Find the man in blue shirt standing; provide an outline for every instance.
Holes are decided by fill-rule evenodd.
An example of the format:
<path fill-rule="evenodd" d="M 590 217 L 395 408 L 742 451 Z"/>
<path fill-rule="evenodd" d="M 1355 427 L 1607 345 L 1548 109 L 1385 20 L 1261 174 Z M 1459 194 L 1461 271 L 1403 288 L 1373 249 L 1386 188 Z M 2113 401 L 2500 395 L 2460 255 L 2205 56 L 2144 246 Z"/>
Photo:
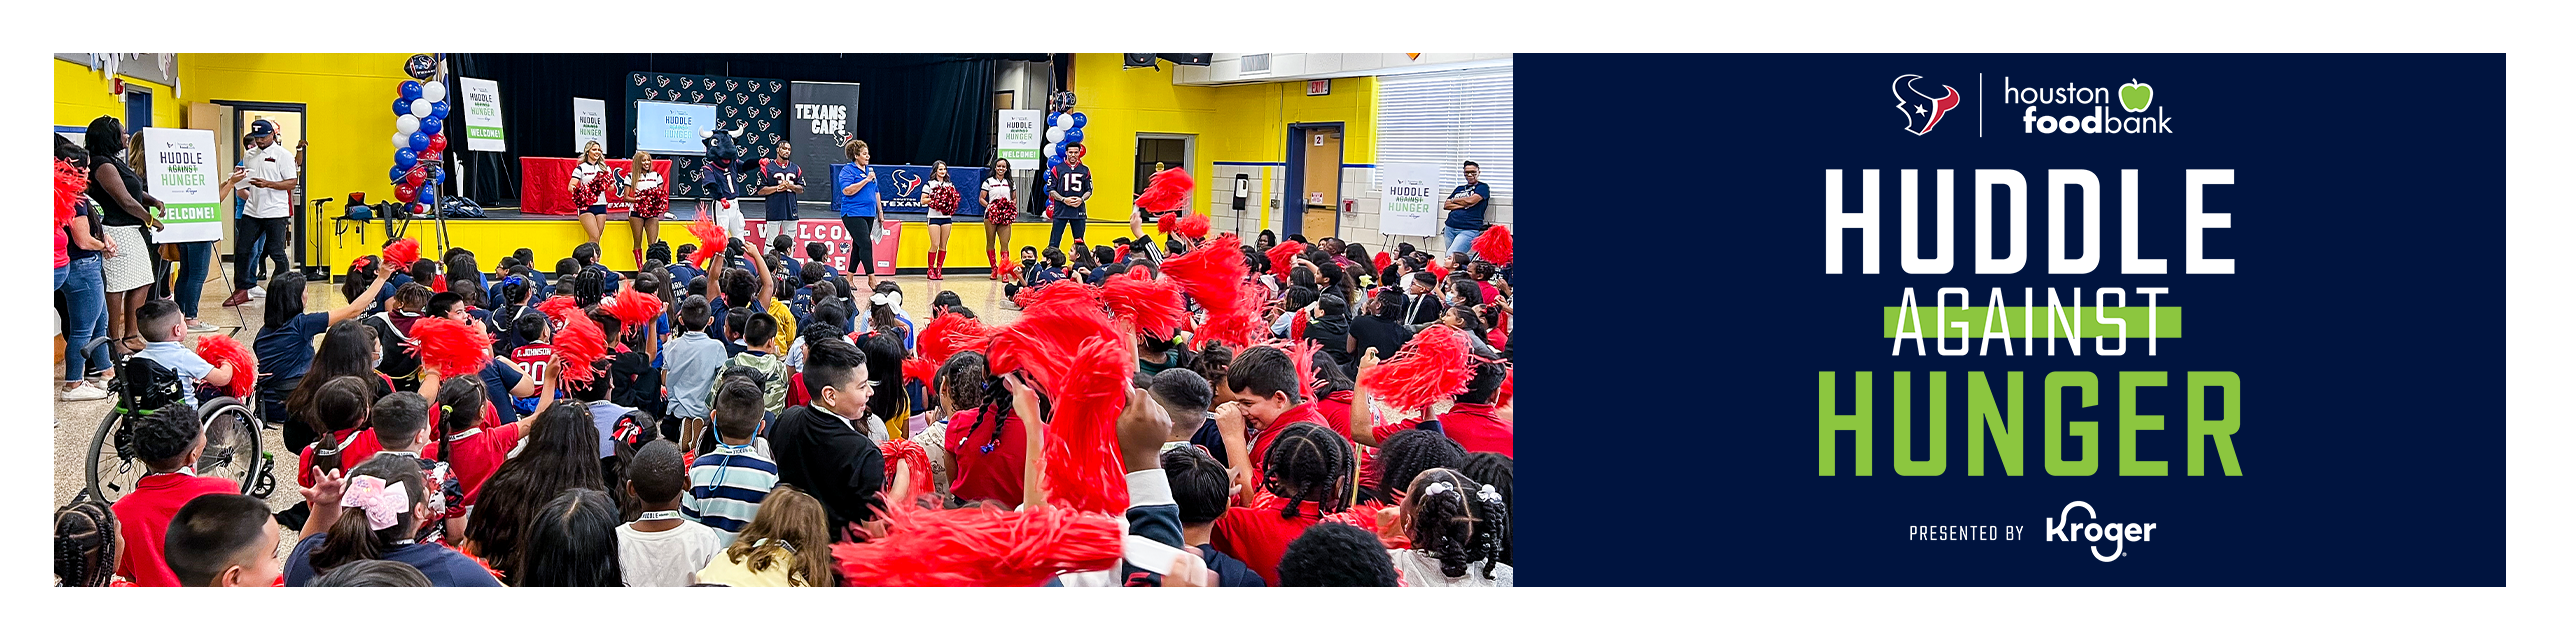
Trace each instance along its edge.
<path fill-rule="evenodd" d="M 791 162 L 792 148 L 787 140 L 776 145 L 773 157 L 761 160 L 757 167 L 761 185 L 754 193 L 765 198 L 765 220 L 768 225 L 779 223 L 770 233 L 775 236 L 796 237 L 796 227 L 798 198 L 805 188 L 800 167 Z"/>
<path fill-rule="evenodd" d="M 1061 148 L 1066 164 L 1053 167 L 1048 186 L 1048 198 L 1052 203 L 1052 224 L 1047 248 L 1058 248 L 1062 231 L 1071 226 L 1074 240 L 1077 244 L 1085 243 L 1086 221 L 1086 201 L 1092 193 L 1092 176 L 1090 168 L 1080 162 L 1086 150 L 1081 143 L 1068 143 Z"/>
<path fill-rule="evenodd" d="M 1465 253 L 1471 249 L 1473 240 L 1486 228 L 1484 214 L 1490 202 L 1490 187 L 1479 180 L 1480 166 L 1472 161 L 1464 161 L 1461 170 L 1467 184 L 1456 187 L 1442 205 L 1447 212 L 1442 237 L 1449 253 Z"/>

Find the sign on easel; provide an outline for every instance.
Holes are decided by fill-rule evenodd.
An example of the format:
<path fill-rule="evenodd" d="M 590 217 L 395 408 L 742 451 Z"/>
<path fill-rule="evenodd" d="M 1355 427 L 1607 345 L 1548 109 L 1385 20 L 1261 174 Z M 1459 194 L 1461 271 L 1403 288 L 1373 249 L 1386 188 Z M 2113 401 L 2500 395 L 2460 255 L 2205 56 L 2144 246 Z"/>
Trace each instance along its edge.
<path fill-rule="evenodd" d="M 147 148 L 138 150 L 142 166 L 137 169 L 147 180 L 146 187 L 149 194 L 165 203 L 158 218 L 168 226 L 154 234 L 154 240 L 161 243 L 215 241 L 223 238 L 223 219 L 219 205 L 221 183 L 226 176 L 215 169 L 216 138 L 212 130 L 145 128 L 143 136 Z"/>
<path fill-rule="evenodd" d="M 1424 164 L 1379 164 L 1376 172 L 1382 176 L 1382 205 L 1380 209 L 1379 232 L 1386 235 L 1427 237 L 1438 234 L 1439 215 L 1437 178 L 1438 173 L 1432 165 Z"/>

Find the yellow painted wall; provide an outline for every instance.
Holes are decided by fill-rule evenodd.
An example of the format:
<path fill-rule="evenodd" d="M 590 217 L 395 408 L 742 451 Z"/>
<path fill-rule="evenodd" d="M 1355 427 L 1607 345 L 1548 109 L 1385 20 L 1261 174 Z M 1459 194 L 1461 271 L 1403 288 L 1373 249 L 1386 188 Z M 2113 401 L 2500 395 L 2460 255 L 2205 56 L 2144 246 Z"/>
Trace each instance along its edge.
<path fill-rule="evenodd" d="M 1121 70 L 1119 54 L 1076 54 L 1072 89 L 1088 118 L 1085 143 L 1098 189 L 1088 209 L 1097 221 L 1125 221 L 1134 194 L 1112 187 L 1131 184 L 1137 133 L 1194 134 L 1194 172 L 1218 162 L 1285 162 L 1288 128 L 1291 123 L 1342 122 L 1350 145 L 1342 162 L 1349 164 L 1376 163 L 1377 84 L 1374 77 L 1334 78 L 1329 96 L 1306 96 L 1304 80 L 1214 87 L 1175 86 L 1170 71 Z M 1194 208 L 1211 207 L 1209 188 L 1194 191 Z"/>
<path fill-rule="evenodd" d="M 410 54 L 235 53 L 227 54 L 184 54 L 179 57 L 179 75 L 187 90 L 186 101 L 239 100 L 305 104 L 308 142 L 306 192 L 310 198 L 330 197 L 342 202 L 349 191 L 366 191 L 373 200 L 389 191 L 390 143 L 395 117 L 388 107 L 400 81 L 409 78 L 400 69 Z M 307 228 L 299 236 L 308 248 L 307 263 L 336 266 L 361 253 L 336 252 L 328 219 L 336 211 L 310 211 Z"/>
<path fill-rule="evenodd" d="M 100 73 L 85 66 L 55 58 L 54 63 L 54 112 L 51 124 L 84 127 L 99 116 L 115 116 L 121 121 L 126 114 L 125 104 L 116 96 L 110 93 L 112 82 Z M 181 126 L 181 101 L 172 87 L 148 81 L 125 77 L 127 85 L 149 88 L 153 94 L 153 126 L 172 128 Z M 77 142 L 81 136 L 65 134 Z M 196 99 L 196 94 L 191 93 L 188 99 Z"/>

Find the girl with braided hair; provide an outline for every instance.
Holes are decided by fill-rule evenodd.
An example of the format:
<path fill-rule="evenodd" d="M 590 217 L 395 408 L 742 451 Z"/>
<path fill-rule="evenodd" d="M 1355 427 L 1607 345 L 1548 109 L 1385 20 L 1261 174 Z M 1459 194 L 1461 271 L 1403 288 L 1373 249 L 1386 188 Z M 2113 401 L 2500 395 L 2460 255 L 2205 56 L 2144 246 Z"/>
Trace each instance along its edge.
<path fill-rule="evenodd" d="M 1212 541 L 1219 551 L 1242 560 L 1270 585 L 1282 586 L 1277 568 L 1290 543 L 1325 516 L 1345 509 L 1345 493 L 1351 488 L 1351 444 L 1329 428 L 1312 421 L 1290 423 L 1280 429 L 1261 459 L 1261 490 L 1246 507 L 1231 509 L 1217 520 Z"/>
<path fill-rule="evenodd" d="M 1499 491 L 1448 468 L 1435 468 L 1417 475 L 1407 486 L 1403 504 L 1391 512 L 1380 513 L 1381 526 L 1397 526 L 1411 542 L 1411 548 L 1388 550 L 1408 585 L 1420 587 L 1508 587 L 1513 585 L 1513 568 L 1499 559 L 1508 555 L 1510 518 L 1508 506 Z"/>
<path fill-rule="evenodd" d="M 1364 471 L 1374 469 L 1378 475 L 1362 479 L 1365 500 L 1392 506 L 1405 496 L 1393 492 L 1404 492 L 1412 480 L 1427 470 L 1438 468 L 1457 468 L 1466 461 L 1467 451 L 1439 432 L 1426 429 L 1411 429 L 1395 433 L 1383 443 L 1373 465 L 1363 466 Z"/>
<path fill-rule="evenodd" d="M 1027 429 L 1013 410 L 1013 394 L 1003 386 L 1002 379 L 981 374 L 976 376 L 980 389 L 975 393 L 984 399 L 981 405 L 954 413 L 948 423 L 944 446 L 948 453 L 952 475 L 951 492 L 954 498 L 966 502 L 985 502 L 1009 509 L 1023 497 L 1023 469 L 1027 457 L 1023 434 Z M 963 352 L 951 358 L 953 363 L 967 358 L 983 372 L 985 358 L 976 352 Z M 1043 406 L 1041 413 L 1045 415 L 1050 407 Z M 955 391 L 954 399 L 964 395 Z"/>
<path fill-rule="evenodd" d="M 118 523 L 108 504 L 84 494 L 75 501 L 58 509 L 55 514 L 54 567 L 57 587 L 92 587 L 133 586 L 116 576 L 115 569 L 123 552 Z"/>
<path fill-rule="evenodd" d="M 1471 479 L 1493 487 L 1504 497 L 1506 508 L 1517 504 L 1513 490 L 1513 458 L 1503 454 L 1487 452 L 1469 453 L 1463 463 L 1454 468 Z M 1502 553 L 1498 560 L 1505 564 L 1511 564 L 1510 530 L 1506 527 L 1503 532 L 1503 544 Z"/>

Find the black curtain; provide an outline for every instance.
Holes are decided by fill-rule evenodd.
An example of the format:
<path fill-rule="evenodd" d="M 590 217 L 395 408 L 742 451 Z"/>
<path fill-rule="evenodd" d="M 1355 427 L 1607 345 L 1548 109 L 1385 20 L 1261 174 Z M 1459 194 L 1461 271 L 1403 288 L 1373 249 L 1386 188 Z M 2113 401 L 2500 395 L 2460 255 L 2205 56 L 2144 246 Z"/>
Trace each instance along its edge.
<path fill-rule="evenodd" d="M 463 54 L 453 54 L 456 75 L 493 80 L 499 85 L 508 152 L 462 152 L 470 192 L 484 205 L 512 204 L 519 193 L 517 170 L 521 156 L 568 157 L 576 155 L 571 97 L 605 100 L 607 129 L 617 157 L 627 157 L 629 122 L 621 103 L 628 73 L 643 71 L 863 84 L 855 134 L 870 144 L 875 164 L 926 164 L 936 160 L 964 166 L 983 166 L 993 159 L 991 120 L 995 76 L 999 60 L 1047 62 L 1048 54 Z"/>

